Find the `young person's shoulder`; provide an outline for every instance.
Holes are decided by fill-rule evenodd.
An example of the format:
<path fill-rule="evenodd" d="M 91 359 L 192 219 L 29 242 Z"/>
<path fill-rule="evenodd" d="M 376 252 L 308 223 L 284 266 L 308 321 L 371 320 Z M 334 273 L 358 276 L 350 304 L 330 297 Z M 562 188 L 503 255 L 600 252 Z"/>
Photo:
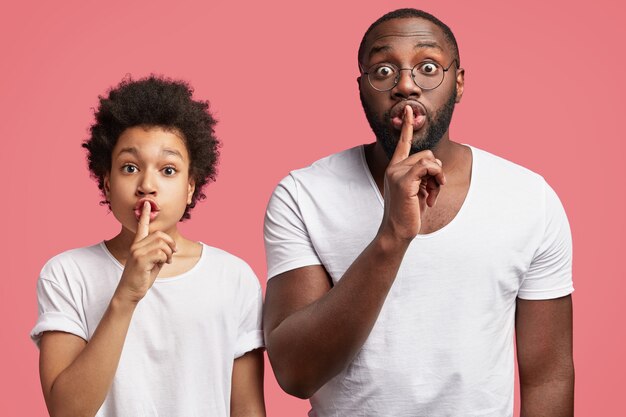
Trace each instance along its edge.
<path fill-rule="evenodd" d="M 119 268 L 113 259 L 106 249 L 103 242 L 85 247 L 76 248 L 68 250 L 54 256 L 45 263 L 40 274 L 41 279 L 52 281 L 66 280 L 71 277 L 82 276 L 86 275 L 91 271 L 112 268 Z"/>
<path fill-rule="evenodd" d="M 260 288 L 259 282 L 254 272 L 247 262 L 237 256 L 222 249 L 218 248 L 202 243 L 203 248 L 201 258 L 202 267 L 205 271 L 230 281 L 236 280 L 239 285 L 250 286 L 256 288 Z"/>

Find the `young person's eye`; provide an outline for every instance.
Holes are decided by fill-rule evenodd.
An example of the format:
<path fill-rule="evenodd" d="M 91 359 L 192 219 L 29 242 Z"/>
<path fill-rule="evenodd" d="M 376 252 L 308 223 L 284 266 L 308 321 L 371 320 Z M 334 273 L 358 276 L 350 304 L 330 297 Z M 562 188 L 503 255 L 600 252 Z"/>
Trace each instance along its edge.
<path fill-rule="evenodd" d="M 175 174 L 177 172 L 175 168 L 173 167 L 166 167 L 161 171 L 167 176 L 171 176 Z"/>
<path fill-rule="evenodd" d="M 127 164 L 122 167 L 122 171 L 125 173 L 131 174 L 137 172 L 137 167 L 133 165 Z"/>

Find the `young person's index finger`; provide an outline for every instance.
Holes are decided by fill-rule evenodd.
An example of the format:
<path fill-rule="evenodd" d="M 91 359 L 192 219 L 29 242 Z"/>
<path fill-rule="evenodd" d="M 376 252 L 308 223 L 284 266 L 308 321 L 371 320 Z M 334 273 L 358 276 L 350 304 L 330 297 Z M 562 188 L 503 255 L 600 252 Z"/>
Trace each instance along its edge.
<path fill-rule="evenodd" d="M 135 238 L 135 243 L 143 239 L 148 236 L 149 232 L 149 224 L 150 220 L 151 206 L 148 201 L 144 201 L 142 208 L 141 214 L 138 222 L 137 231 Z"/>
<path fill-rule="evenodd" d="M 412 108 L 408 105 L 404 109 L 404 114 L 402 127 L 400 137 L 393 155 L 390 161 L 390 164 L 395 164 L 405 159 L 409 156 L 413 137 L 413 127 L 414 117 Z"/>

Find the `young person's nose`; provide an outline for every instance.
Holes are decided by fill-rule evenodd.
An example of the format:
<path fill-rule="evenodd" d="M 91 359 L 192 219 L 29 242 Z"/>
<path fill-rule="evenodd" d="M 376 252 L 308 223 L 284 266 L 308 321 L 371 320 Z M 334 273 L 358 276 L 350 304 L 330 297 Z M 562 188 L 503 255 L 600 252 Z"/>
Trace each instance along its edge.
<path fill-rule="evenodd" d="M 136 194 L 142 196 L 152 194 L 152 195 L 156 194 L 157 189 L 154 176 L 148 173 L 144 173 L 141 177 L 137 187 Z"/>

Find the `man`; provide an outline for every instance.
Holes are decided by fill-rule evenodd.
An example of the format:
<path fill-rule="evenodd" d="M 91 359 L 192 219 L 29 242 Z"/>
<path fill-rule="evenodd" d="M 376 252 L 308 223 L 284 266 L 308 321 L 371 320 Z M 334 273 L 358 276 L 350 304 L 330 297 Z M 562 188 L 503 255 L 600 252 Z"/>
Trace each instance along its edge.
<path fill-rule="evenodd" d="M 311 417 L 350 416 L 511 416 L 513 412 L 514 368 L 513 331 L 516 335 L 521 391 L 522 416 L 572 416 L 573 406 L 571 239 L 567 218 L 556 195 L 540 176 L 481 150 L 450 141 L 448 128 L 455 104 L 463 98 L 464 78 L 456 40 L 448 27 L 430 14 L 412 9 L 401 9 L 383 16 L 368 29 L 359 48 L 359 90 L 365 113 L 377 139 L 375 143 L 343 151 L 292 173 L 279 184 L 270 201 L 264 224 L 269 274 L 264 321 L 267 350 L 279 384 L 287 393 L 312 400 Z"/>

